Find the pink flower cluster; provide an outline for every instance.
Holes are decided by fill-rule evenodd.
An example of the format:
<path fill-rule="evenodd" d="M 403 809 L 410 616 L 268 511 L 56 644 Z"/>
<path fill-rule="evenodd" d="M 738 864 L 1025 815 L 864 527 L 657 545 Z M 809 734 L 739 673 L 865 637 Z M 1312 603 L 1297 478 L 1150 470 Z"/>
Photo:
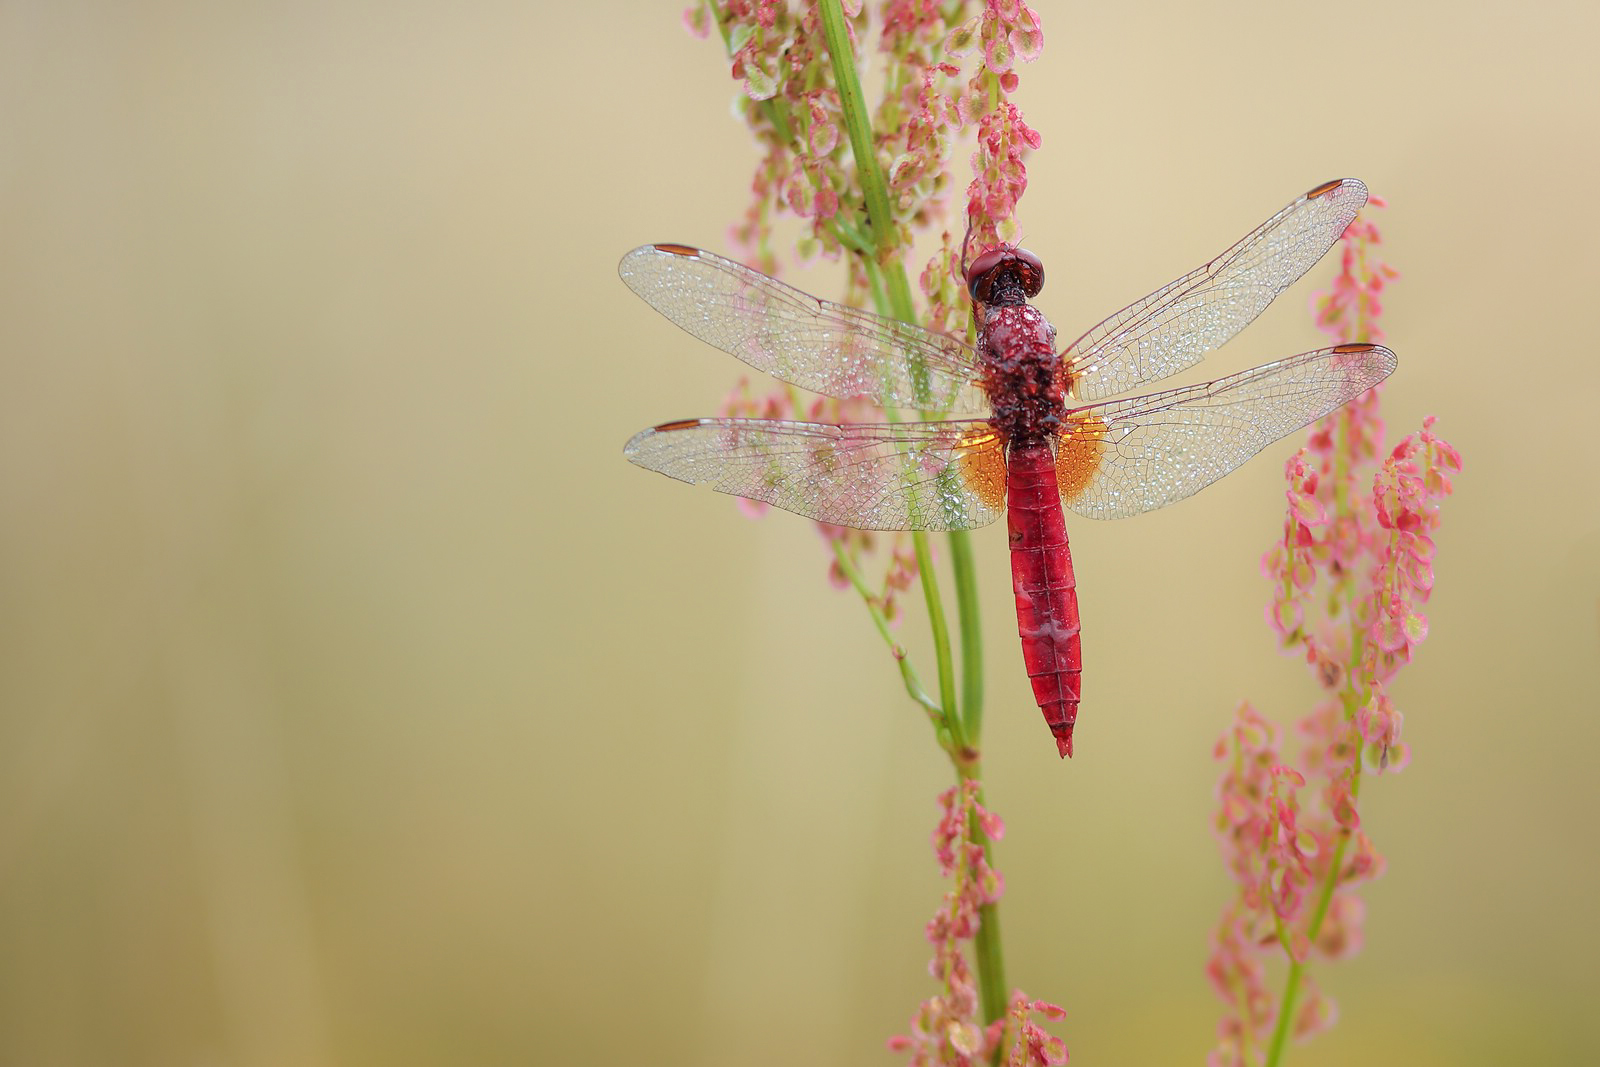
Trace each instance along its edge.
<path fill-rule="evenodd" d="M 1379 525 L 1387 534 L 1377 561 L 1366 671 L 1381 682 L 1410 660 L 1413 650 L 1427 636 L 1427 619 L 1415 607 L 1429 598 L 1434 580 L 1432 566 L 1436 548 L 1432 535 L 1439 522 L 1438 501 L 1453 492 L 1452 476 L 1462 468 L 1458 450 L 1432 432 L 1436 419 L 1429 415 L 1420 431 L 1407 436 L 1390 454 L 1373 481 L 1373 503 Z"/>
<path fill-rule="evenodd" d="M 843 138 L 840 103 L 815 4 L 806 4 L 796 13 L 787 0 L 728 0 L 715 6 L 703 0 L 683 13 L 689 31 L 703 38 L 717 24 L 729 50 L 731 75 L 742 83 L 742 113 L 765 152 L 751 180 L 752 198 L 741 221 L 731 229 L 732 242 L 763 269 L 772 273 L 778 264 L 769 244 L 773 211 L 785 211 L 813 221 L 813 235 L 807 242 L 807 252 L 814 251 L 820 238 L 831 252 L 839 249 L 829 226 L 844 206 L 840 196 L 853 187 Z M 860 14 L 860 0 L 842 4 L 848 18 Z"/>
<path fill-rule="evenodd" d="M 979 53 L 983 59 L 966 83 L 940 101 L 942 108 L 930 114 L 929 123 L 954 131 L 977 126 L 977 146 L 969 161 L 973 176 L 966 189 L 967 226 L 960 237 L 945 231 L 940 252 L 929 261 L 919 278 L 934 328 L 947 330 L 952 319 L 966 308 L 962 261 L 970 242 L 983 250 L 1015 236 L 1015 210 L 1027 186 L 1026 153 L 1042 146 L 1042 136 L 1025 122 L 1021 112 L 1009 97 L 1021 84 L 1015 63 L 1034 61 L 1043 49 L 1042 24 L 1037 13 L 1020 0 L 988 0 L 983 9 L 950 32 L 942 44 L 946 56 L 957 61 Z"/>
<path fill-rule="evenodd" d="M 967 213 L 980 248 L 1000 243 L 999 224 L 1013 220 L 1017 203 L 1028 184 L 1023 153 L 1041 146 L 1041 136 L 1024 122 L 1018 108 L 1006 97 L 1018 88 L 1020 79 L 1015 68 L 1016 61 L 1032 62 L 1043 49 L 1042 27 L 1037 13 L 1020 0 L 989 0 L 984 10 L 953 31 L 946 42 L 946 53 L 960 59 L 979 49 L 983 54 L 983 65 L 954 102 L 965 124 L 978 123 L 978 149 L 972 159 L 973 179 L 967 188 Z"/>
<path fill-rule="evenodd" d="M 969 15 L 970 0 L 947 5 L 934 0 L 884 0 L 877 51 L 882 58 L 884 94 L 871 115 L 874 150 L 885 165 L 897 248 L 909 246 L 912 230 L 937 225 L 945 218 L 954 137 L 975 128 L 978 142 L 966 195 L 974 237 L 983 247 L 1000 242 L 1000 227 L 1010 225 L 1027 182 L 1024 155 L 1042 142 L 1009 98 L 1020 82 L 1016 64 L 1036 59 L 1044 47 L 1041 20 L 1023 0 L 987 0 Z M 862 185 L 857 175 L 815 3 L 801 4 L 796 12 L 786 0 L 729 0 L 717 8 L 702 2 L 683 13 L 686 26 L 702 37 L 717 23 L 729 46 L 731 74 L 743 84 L 742 111 L 765 151 L 752 179 L 753 198 L 731 237 L 747 256 L 770 272 L 776 264 L 770 246 L 775 213 L 786 212 L 812 223 L 801 253 L 838 255 L 863 212 Z M 941 254 L 923 280 L 933 328 L 947 329 L 964 305 L 954 269 L 959 260 L 962 233 L 944 233 Z M 858 0 L 843 7 L 853 21 L 862 9 Z M 963 63 L 975 56 L 973 73 L 962 80 Z"/>
<path fill-rule="evenodd" d="M 1434 433 L 1432 416 L 1379 461 L 1384 433 L 1376 388 L 1315 425 L 1306 446 L 1286 463 L 1286 514 L 1282 540 L 1262 558 L 1263 573 L 1275 584 L 1267 619 L 1286 647 L 1303 654 L 1324 697 L 1298 725 L 1300 748 L 1293 760 L 1280 751 L 1273 725 L 1246 704 L 1215 755 L 1229 762 L 1219 785 L 1217 835 L 1239 893 L 1217 927 L 1207 974 L 1228 1008 L 1211 1062 L 1221 1065 L 1256 1063 L 1270 1029 L 1305 1036 L 1333 1022 L 1334 1009 L 1302 970 L 1313 955 L 1333 960 L 1359 950 L 1364 906 L 1352 887 L 1381 873 L 1383 861 L 1362 829 L 1357 798 L 1364 764 L 1377 772 L 1402 769 L 1409 757 L 1388 683 L 1427 634 L 1427 620 L 1418 609 L 1433 589 L 1434 531 L 1461 460 L 1455 449 Z M 1346 229 L 1338 278 L 1313 304 L 1317 324 L 1339 342 L 1380 339 L 1381 294 L 1398 272 L 1377 257 L 1382 234 L 1364 217 Z M 1292 963 L 1282 1005 L 1275 1006 L 1266 990 L 1262 957 L 1280 946 Z M 1309 802 L 1300 795 L 1310 781 L 1319 785 Z M 1295 1012 L 1296 988 L 1306 992 Z"/>
<path fill-rule="evenodd" d="M 1381 449 L 1384 432 L 1376 388 L 1313 426 L 1307 447 L 1288 461 L 1284 537 L 1262 560 L 1263 571 L 1275 585 L 1267 619 L 1287 647 L 1301 649 L 1321 686 L 1350 709 L 1349 723 L 1373 749 L 1380 769 L 1400 769 L 1407 753 L 1399 741 L 1400 717 L 1386 691 L 1387 682 L 1427 635 L 1427 619 L 1418 609 L 1432 591 L 1439 502 L 1453 491 L 1452 476 L 1462 468 L 1459 452 L 1433 432 L 1434 417 L 1390 451 L 1376 472 L 1368 473 Z M 1381 292 L 1399 273 L 1375 256 L 1382 237 L 1375 223 L 1359 218 L 1344 234 L 1340 273 L 1331 290 L 1315 299 L 1317 321 L 1336 341 L 1380 338 Z M 1311 604 L 1322 609 L 1315 621 L 1306 617 Z"/>
<path fill-rule="evenodd" d="M 1004 890 L 1003 878 L 988 863 L 983 839 L 999 840 L 1005 831 L 1002 821 L 979 802 L 979 783 L 968 780 L 940 794 L 941 817 L 931 840 L 943 876 L 955 880 L 934 917 L 928 922 L 924 934 L 935 950 L 928 970 L 943 988 L 925 1001 L 911 1021 L 910 1034 L 889 1039 L 890 1049 L 910 1052 L 910 1067 L 971 1067 L 990 1062 L 997 1048 L 1009 1048 L 1008 1064 L 1047 1067 L 1067 1062 L 1065 1043 L 1042 1029 L 1034 1020 L 1035 1014 L 1052 1020 L 1065 1017 L 1061 1008 L 1014 991 L 1006 1015 L 985 1026 L 980 1023 L 978 991 L 965 948 L 977 934 L 982 906 L 998 901 Z"/>
<path fill-rule="evenodd" d="M 1301 801 L 1308 774 L 1284 762 L 1275 726 L 1248 704 L 1241 705 L 1230 733 L 1217 743 L 1215 755 L 1226 764 L 1219 786 L 1215 828 L 1222 854 L 1239 891 L 1214 931 L 1206 975 L 1229 1010 L 1218 1026 L 1218 1041 L 1208 1061 L 1214 1067 L 1244 1067 L 1255 1062 L 1277 1020 L 1278 1007 L 1267 986 L 1265 956 L 1280 947 L 1293 962 L 1305 963 L 1315 951 L 1330 959 L 1352 954 L 1360 945 L 1361 900 L 1343 891 L 1324 902 L 1322 895 L 1331 883 L 1345 890 L 1380 873 L 1382 864 L 1356 822 L 1354 805 L 1334 799 L 1346 796 L 1332 787 L 1308 807 Z M 1309 756 L 1302 761 L 1332 773 L 1334 781 L 1353 752 L 1335 736 L 1331 742 L 1311 720 L 1340 719 L 1332 704 L 1302 724 Z M 1294 1018 L 1292 1034 L 1305 1038 L 1333 1023 L 1335 1006 L 1307 979 L 1307 994 Z M 1338 846 L 1348 836 L 1354 847 Z"/>
<path fill-rule="evenodd" d="M 935 225 L 946 215 L 954 137 L 975 126 L 979 140 L 967 195 L 976 240 L 996 243 L 998 226 L 1010 225 L 1027 182 L 1024 155 L 1041 141 L 1006 96 L 1020 84 L 1015 64 L 1037 58 L 1044 44 L 1038 15 L 1021 0 L 988 0 L 969 16 L 969 2 L 948 4 L 933 0 L 885 0 L 877 51 L 884 61 L 884 95 L 871 114 L 875 152 L 888 162 L 885 172 L 898 247 L 909 246 L 912 229 Z M 812 223 L 800 253 L 838 255 L 865 216 L 864 193 L 843 129 L 845 122 L 815 3 L 792 5 L 786 0 L 729 0 L 718 5 L 699 3 L 683 14 L 690 31 L 705 37 L 716 24 L 729 46 L 731 73 L 743 84 L 742 110 L 764 153 L 752 180 L 752 199 L 731 237 L 747 257 L 770 273 L 777 268 L 771 244 L 774 215 L 785 211 Z M 962 239 L 945 231 L 940 252 L 920 275 L 928 306 L 927 326 L 940 331 L 965 330 L 966 296 L 960 273 Z M 758 397 L 743 379 L 722 411 L 727 415 L 772 418 L 793 417 L 802 401 L 785 385 Z M 917 573 L 904 537 L 890 537 L 891 556 L 879 603 L 894 619 L 895 595 Z M 884 413 L 864 402 L 820 400 L 803 416 L 816 421 L 883 421 Z M 821 525 L 824 536 L 859 559 L 875 544 L 872 535 Z M 851 257 L 849 302 L 859 302 L 870 287 L 859 257 Z M 741 509 L 754 518 L 769 510 L 763 504 L 740 501 Z M 978 57 L 972 76 L 961 80 L 964 59 Z M 862 12 L 858 0 L 843 5 L 852 21 Z M 846 584 L 836 561 L 829 574 L 835 585 Z"/>
<path fill-rule="evenodd" d="M 1033 1019 L 1035 1015 L 1052 1020 L 1059 1020 L 1065 1017 L 1065 1011 L 1053 1003 L 1029 997 L 1018 989 L 1013 994 L 1006 1023 L 991 1024 L 991 1032 L 1004 1025 L 1001 1033 L 994 1039 L 997 1045 L 1004 1046 L 1007 1031 L 1012 1035 L 1006 1060 L 1008 1067 L 1057 1067 L 1068 1062 L 1069 1054 L 1062 1039 L 1048 1033 Z"/>
<path fill-rule="evenodd" d="M 1340 272 L 1330 289 L 1313 296 L 1313 316 L 1318 327 L 1335 339 L 1380 342 L 1386 337 L 1379 325 L 1382 309 L 1382 295 L 1388 283 L 1399 277 L 1399 271 L 1379 259 L 1375 251 L 1382 243 L 1382 235 L 1375 221 L 1363 216 L 1354 220 L 1346 230 L 1342 238 Z M 1368 207 L 1375 209 L 1387 208 L 1387 202 L 1381 197 L 1371 196 Z"/>

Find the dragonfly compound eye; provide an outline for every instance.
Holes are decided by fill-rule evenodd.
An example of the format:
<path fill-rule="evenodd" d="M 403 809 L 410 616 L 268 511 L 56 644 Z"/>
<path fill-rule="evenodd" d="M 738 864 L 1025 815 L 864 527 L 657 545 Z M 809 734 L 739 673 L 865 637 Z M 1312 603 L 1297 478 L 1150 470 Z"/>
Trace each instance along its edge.
<path fill-rule="evenodd" d="M 981 302 L 986 302 L 998 269 L 1011 255 L 1011 249 L 1003 246 L 985 252 L 979 255 L 968 268 L 966 278 L 969 293 L 972 298 Z"/>
<path fill-rule="evenodd" d="M 1039 257 L 1025 249 L 1018 248 L 1014 250 L 1017 272 L 1026 296 L 1030 299 L 1036 296 L 1042 289 L 1044 278 L 1044 268 Z"/>
<path fill-rule="evenodd" d="M 1030 299 L 1040 292 L 1043 282 L 1043 267 L 1039 257 L 1024 249 L 1003 245 L 984 252 L 972 263 L 967 272 L 967 285 L 972 298 L 982 303 L 989 303 L 995 284 L 1008 275 L 1026 298 Z"/>

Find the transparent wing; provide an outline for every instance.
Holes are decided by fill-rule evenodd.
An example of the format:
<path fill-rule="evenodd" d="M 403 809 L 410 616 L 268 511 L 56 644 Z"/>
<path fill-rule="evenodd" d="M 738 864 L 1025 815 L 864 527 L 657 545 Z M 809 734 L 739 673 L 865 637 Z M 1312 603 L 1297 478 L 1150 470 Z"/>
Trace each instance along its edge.
<path fill-rule="evenodd" d="M 1002 512 L 1005 495 L 1005 459 L 1001 439 L 984 420 L 961 420 L 897 424 L 824 424 L 774 420 L 703 418 L 663 424 L 635 435 L 624 448 L 627 458 L 641 466 L 693 484 L 709 483 L 716 491 L 760 501 L 823 522 L 869 530 L 948 530 L 973 528 L 990 523 Z"/>
<path fill-rule="evenodd" d="M 973 349 L 957 339 L 812 296 L 733 261 L 688 246 L 659 244 L 642 246 L 625 255 L 618 266 L 621 279 L 644 300 L 689 333 L 778 378 L 811 391 L 840 398 L 867 397 L 886 407 L 977 413 L 989 410 L 983 392 L 971 383 L 978 369 Z"/>
<path fill-rule="evenodd" d="M 1138 384 L 1162 379 L 1194 364 L 1239 332 L 1328 251 L 1367 200 L 1367 188 L 1357 179 L 1326 182 L 1298 198 L 1212 261 L 1179 278 L 1095 326 L 1062 352 L 1062 359 L 1075 379 L 1074 397 L 1093 401 L 1125 392 Z"/>
<path fill-rule="evenodd" d="M 1160 508 L 1191 495 L 1236 468 L 1270 444 L 1325 415 L 1385 379 L 1397 365 L 1395 353 L 1379 345 L 1351 344 L 1305 353 L 1212 382 L 1076 409 L 1068 414 L 1073 430 L 1063 437 L 1057 451 L 1064 503 L 1074 512 L 1092 518 L 1121 518 Z"/>

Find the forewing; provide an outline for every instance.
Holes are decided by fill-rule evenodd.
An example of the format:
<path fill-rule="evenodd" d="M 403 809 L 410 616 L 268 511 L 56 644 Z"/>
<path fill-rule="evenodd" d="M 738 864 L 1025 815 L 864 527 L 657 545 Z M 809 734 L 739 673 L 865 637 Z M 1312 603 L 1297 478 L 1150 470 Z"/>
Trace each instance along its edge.
<path fill-rule="evenodd" d="M 1357 179 L 1327 182 L 1295 200 L 1219 256 L 1096 325 L 1061 353 L 1074 380 L 1073 397 L 1087 401 L 1113 396 L 1142 383 L 1160 380 L 1191 366 L 1239 332 L 1326 253 L 1367 201 L 1367 188 Z"/>
<path fill-rule="evenodd" d="M 625 455 L 636 464 L 693 484 L 709 484 L 717 491 L 773 505 L 822 522 L 870 530 L 948 530 L 974 528 L 994 521 L 1004 503 L 1004 451 L 998 436 L 986 422 L 958 420 L 920 423 L 839 425 L 773 420 L 706 418 L 669 423 L 640 432 L 625 445 Z"/>
<path fill-rule="evenodd" d="M 1074 430 L 1058 445 L 1058 468 L 1062 471 L 1063 501 L 1072 511 L 1090 518 L 1121 518 L 1160 508 L 1191 495 L 1243 464 L 1266 446 L 1324 416 L 1386 378 L 1397 365 L 1393 352 L 1377 345 L 1351 344 L 1305 353 L 1212 382 L 1074 410 L 1067 417 Z"/>
<path fill-rule="evenodd" d="M 867 397 L 886 407 L 975 413 L 987 411 L 984 395 L 973 383 L 977 359 L 971 348 L 957 339 L 812 296 L 731 260 L 684 245 L 659 244 L 642 246 L 625 255 L 618 266 L 621 279 L 644 300 L 689 333 L 778 378 L 811 391 L 840 398 Z"/>

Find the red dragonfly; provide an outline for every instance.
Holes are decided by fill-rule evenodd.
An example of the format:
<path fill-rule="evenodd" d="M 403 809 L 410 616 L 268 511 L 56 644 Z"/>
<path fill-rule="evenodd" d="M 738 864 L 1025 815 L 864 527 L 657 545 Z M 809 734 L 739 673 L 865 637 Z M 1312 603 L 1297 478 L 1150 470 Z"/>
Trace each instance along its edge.
<path fill-rule="evenodd" d="M 1161 508 L 1206 487 L 1272 443 L 1347 403 L 1388 376 L 1396 366 L 1395 353 L 1373 344 L 1347 344 L 1311 351 L 1210 382 L 1106 402 L 1102 399 L 1185 370 L 1240 331 L 1327 252 L 1368 199 L 1364 183 L 1348 179 L 1325 182 L 1293 201 L 1216 258 L 1124 308 L 1057 352 L 1054 327 L 1028 302 L 1042 289 L 1043 266 L 1033 253 L 1007 244 L 982 252 L 965 271 L 977 329 L 976 344 L 809 295 L 728 259 L 678 244 L 646 245 L 623 256 L 618 273 L 632 290 L 685 331 L 786 382 L 829 397 L 870 399 L 880 406 L 977 417 L 879 424 L 826 424 L 784 420 L 704 418 L 667 422 L 633 436 L 624 449 L 630 461 L 680 480 L 770 504 L 819 521 L 860 529 L 945 531 L 981 527 L 1007 513 L 1019 636 L 1034 695 L 1063 757 L 1070 756 L 1080 695 L 1081 643 L 1075 580 L 1062 506 L 1089 518 L 1121 518 Z"/>

